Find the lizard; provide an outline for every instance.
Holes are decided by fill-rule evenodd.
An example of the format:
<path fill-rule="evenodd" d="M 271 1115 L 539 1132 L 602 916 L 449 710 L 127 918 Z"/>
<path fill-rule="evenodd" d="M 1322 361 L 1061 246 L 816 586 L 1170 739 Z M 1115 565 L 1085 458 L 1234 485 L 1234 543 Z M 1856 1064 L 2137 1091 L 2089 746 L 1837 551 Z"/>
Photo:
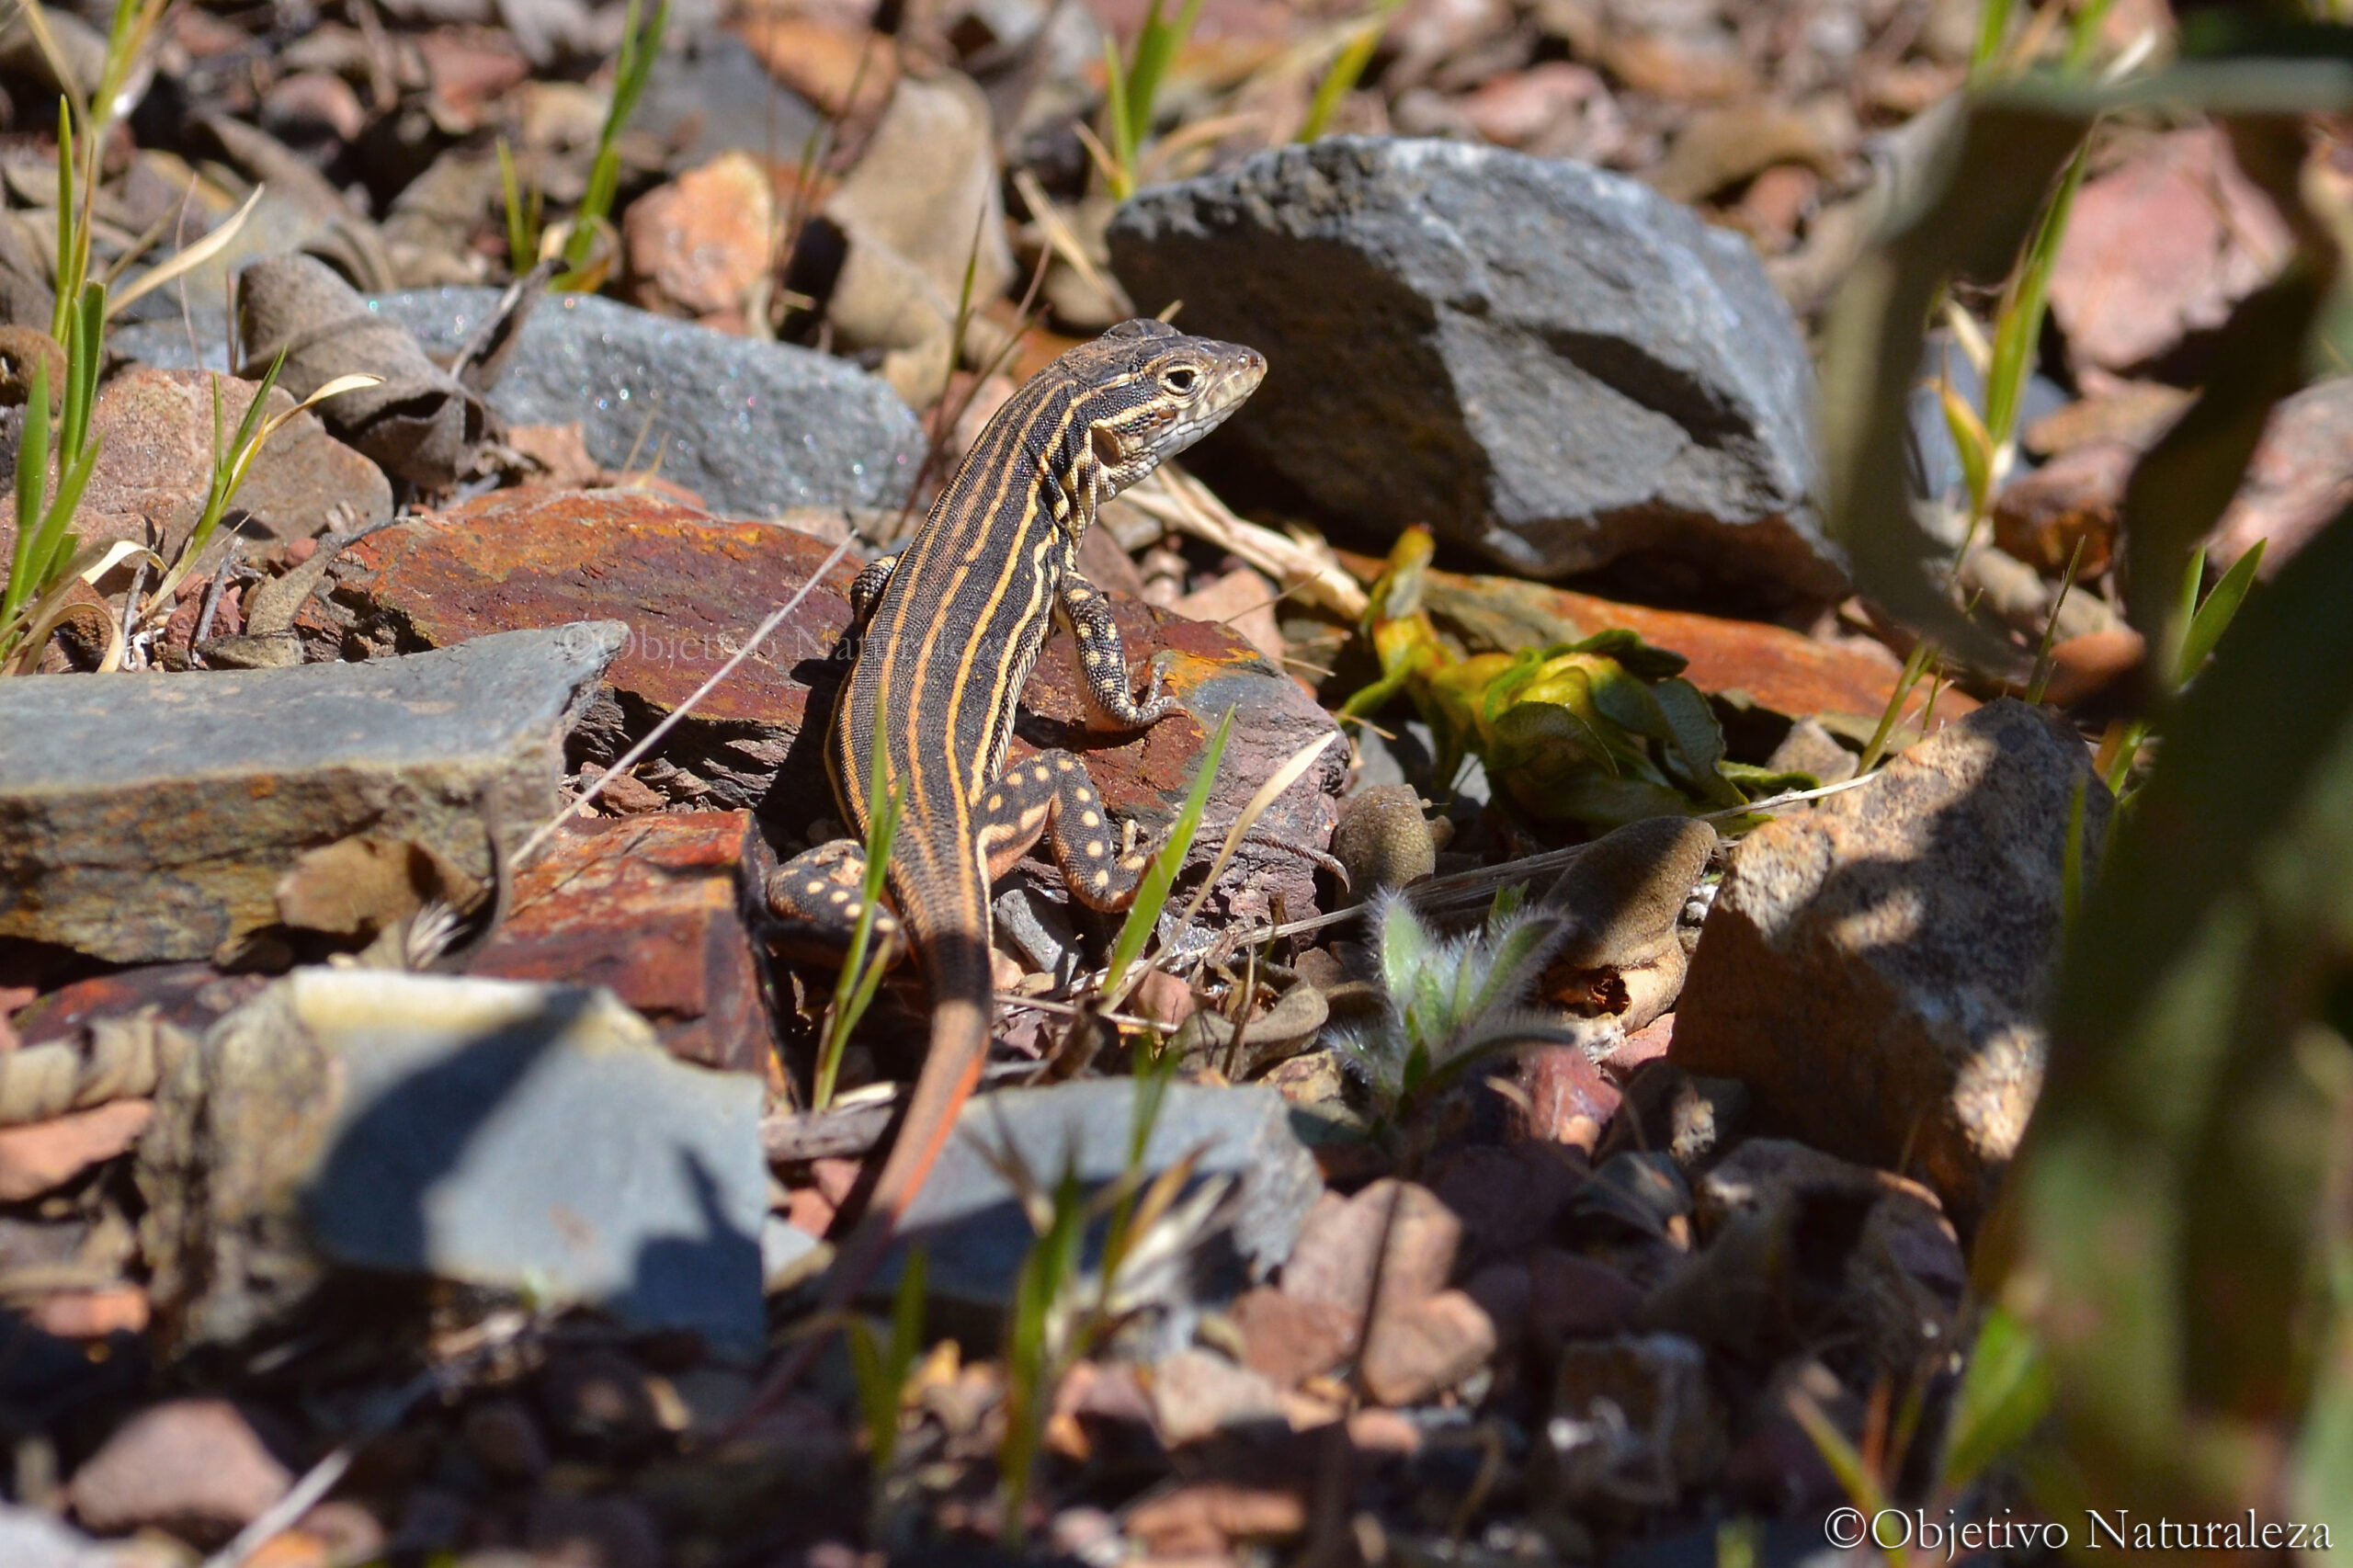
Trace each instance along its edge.
<path fill-rule="evenodd" d="M 993 1011 L 990 885 L 1044 836 L 1081 903 L 1112 911 L 1131 901 L 1148 858 L 1113 827 L 1082 760 L 1055 749 L 1004 766 L 1019 696 L 1053 620 L 1072 627 L 1090 703 L 1111 727 L 1140 731 L 1176 709 L 1156 662 L 1142 700 L 1131 694 L 1122 638 L 1101 594 L 1078 570 L 1076 550 L 1102 504 L 1219 426 L 1258 387 L 1267 363 L 1256 349 L 1184 334 L 1161 321 L 1133 319 L 1071 349 L 1030 379 L 990 419 L 907 546 L 866 566 L 851 586 L 853 657 L 826 733 L 827 774 L 848 832 L 864 835 L 875 803 L 867 797 L 877 737 L 901 813 L 886 878 L 897 923 L 876 911 L 877 928 L 908 932 L 932 1006 L 926 1057 L 862 1217 L 838 1252 L 824 1295 L 828 1310 L 845 1310 L 881 1262 L 903 1215 L 939 1155 L 987 1058 Z M 842 937 L 858 917 L 863 845 L 854 836 L 817 846 L 769 873 L 766 902 L 783 919 Z M 761 1405 L 780 1394 L 814 1357 L 813 1339 L 768 1382 Z"/>

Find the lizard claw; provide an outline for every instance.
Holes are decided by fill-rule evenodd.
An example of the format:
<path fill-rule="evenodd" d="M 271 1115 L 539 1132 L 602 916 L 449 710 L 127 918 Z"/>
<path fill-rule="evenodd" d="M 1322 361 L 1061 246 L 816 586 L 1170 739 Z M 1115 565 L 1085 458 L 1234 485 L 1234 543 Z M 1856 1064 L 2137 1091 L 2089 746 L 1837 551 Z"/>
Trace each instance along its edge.
<path fill-rule="evenodd" d="M 1179 705 L 1176 698 L 1165 690 L 1169 668 L 1176 656 L 1175 651 L 1165 649 L 1154 655 L 1149 665 L 1143 697 L 1138 705 L 1143 722 L 1150 723 L 1176 710 Z"/>

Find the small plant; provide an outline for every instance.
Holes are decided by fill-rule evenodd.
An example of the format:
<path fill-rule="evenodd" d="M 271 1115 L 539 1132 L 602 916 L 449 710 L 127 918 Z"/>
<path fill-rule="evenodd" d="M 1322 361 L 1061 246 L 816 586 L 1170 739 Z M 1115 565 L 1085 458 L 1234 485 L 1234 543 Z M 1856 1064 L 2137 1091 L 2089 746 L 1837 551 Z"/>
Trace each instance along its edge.
<path fill-rule="evenodd" d="M 1141 149 L 1154 124 L 1156 96 L 1167 67 L 1195 28 L 1203 0 L 1183 0 L 1174 23 L 1164 19 L 1162 0 L 1151 0 L 1128 62 L 1123 64 L 1111 40 L 1106 39 L 1108 147 L 1097 141 L 1092 148 L 1113 198 L 1123 201 L 1138 188 Z"/>
<path fill-rule="evenodd" d="M 2032 1333 L 2008 1312 L 1988 1311 L 1968 1356 L 1930 1482 L 1928 1500 L 1914 1518 L 1929 1521 L 1953 1517 L 1967 1492 L 1991 1465 L 2023 1449 L 2051 1407 L 2052 1369 Z M 1850 1440 L 1808 1394 L 1793 1391 L 1788 1407 L 1861 1518 L 1863 1539 L 1898 1566 L 1949 1561 L 1950 1551 L 1908 1528 L 1895 1540 L 1881 1540 L 1880 1521 L 1883 1512 L 1897 1506 L 1897 1479 L 1911 1471 L 1912 1451 L 1922 1435 L 1925 1381 L 1915 1383 L 1897 1401 L 1884 1381 L 1874 1390 L 1861 1442 Z"/>
<path fill-rule="evenodd" d="M 908 1377 L 922 1347 L 923 1308 L 926 1297 L 926 1256 L 921 1248 L 908 1248 L 894 1297 L 889 1342 L 882 1342 L 864 1318 L 853 1317 L 847 1325 L 846 1337 L 858 1389 L 859 1406 L 866 1432 L 876 1511 L 882 1507 L 895 1453 Z"/>
<path fill-rule="evenodd" d="M 1370 8 L 1352 31 L 1317 86 L 1296 140 L 1302 142 L 1313 142 L 1324 134 L 1340 101 L 1357 85 L 1382 39 L 1389 19 L 1403 0 L 1374 0 Z"/>
<path fill-rule="evenodd" d="M 570 222 L 562 255 L 564 269 L 551 285 L 558 290 L 590 290 L 601 284 L 608 263 L 595 258 L 599 233 L 609 233 L 609 215 L 618 193 L 620 171 L 619 140 L 633 115 L 659 55 L 668 17 L 668 0 L 659 0 L 649 25 L 642 26 L 641 0 L 630 0 L 616 64 L 612 97 L 601 128 L 585 192 Z M 510 248 L 515 234 L 510 218 Z"/>
<path fill-rule="evenodd" d="M 233 440 L 226 437 L 221 380 L 211 381 L 213 424 L 213 465 L 205 507 L 172 564 L 147 601 L 141 621 L 150 623 L 168 612 L 177 588 L 202 557 L 263 449 L 278 430 L 300 415 L 331 398 L 381 383 L 382 377 L 355 372 L 332 379 L 292 407 L 274 416 L 266 416 L 267 403 L 282 368 L 284 353 L 282 349 L 251 396 Z"/>
<path fill-rule="evenodd" d="M 1050 1196 L 1008 1149 L 995 1161 L 1021 1199 L 1037 1237 L 1017 1277 L 1005 1351 L 1006 1423 L 998 1454 L 1002 1492 L 1001 1540 L 1017 1551 L 1026 1535 L 1026 1514 L 1051 1399 L 1064 1376 L 1132 1318 L 1169 1294 L 1169 1270 L 1181 1266 L 1219 1216 L 1231 1182 L 1223 1177 L 1206 1181 L 1188 1199 L 1199 1153 L 1178 1159 L 1154 1177 L 1145 1176 L 1145 1158 L 1176 1066 L 1175 1054 L 1139 1056 L 1126 1165 L 1120 1177 L 1090 1196 L 1068 1163 Z M 1106 1221 L 1097 1266 L 1091 1273 L 1083 1267 L 1086 1235 L 1098 1221 Z"/>
<path fill-rule="evenodd" d="M 2178 630 L 2178 651 L 2157 660 L 2158 670 L 2165 672 L 2168 696 L 2183 692 L 2205 666 L 2220 639 L 2236 617 L 2256 580 L 2267 541 L 2259 540 L 2240 557 L 2201 600 L 2200 595 L 2206 561 L 2203 550 L 2192 553 L 2180 588 L 2177 612 L 2165 625 Z M 2151 733 L 2148 720 L 2119 721 L 2103 739 L 2097 762 L 2110 791 L 2122 796 L 2131 767 Z"/>
<path fill-rule="evenodd" d="M 1501 891 L 1482 928 L 1449 941 L 1430 930 L 1403 894 L 1390 890 L 1376 897 L 1372 916 L 1383 996 L 1382 1012 L 1376 1023 L 1336 1039 L 1345 1059 L 1368 1086 L 1384 1120 L 1410 1123 L 1478 1062 L 1521 1045 L 1576 1039 L 1524 1006 L 1567 930 L 1559 917 L 1523 907 L 1523 889 Z"/>
<path fill-rule="evenodd" d="M 849 1037 L 873 1000 L 882 976 L 895 958 L 895 933 L 878 951 L 871 949 L 901 809 L 897 790 L 888 778 L 885 704 L 878 698 L 871 740 L 867 799 L 871 804 L 865 843 L 865 871 L 849 949 L 838 974 L 824 1038 L 820 1046 L 812 1095 L 813 1108 L 821 1111 L 830 1107 L 840 1063 Z"/>
<path fill-rule="evenodd" d="M 1816 782 L 1808 776 L 1776 773 L 1727 760 L 1722 732 L 1702 693 L 1679 676 L 1685 659 L 1621 629 L 1544 647 L 1455 656 L 1420 602 L 1433 545 L 1427 528 L 1402 534 L 1371 597 L 1364 626 L 1383 674 L 1344 703 L 1341 718 L 1364 720 L 1399 694 L 1408 698 L 1436 736 L 1436 788 L 1449 790 L 1466 756 L 1477 755 L 1504 801 L 1534 823 L 1573 823 L 1602 832 L 1645 817 L 1739 809 L 1764 796 Z"/>
<path fill-rule="evenodd" d="M 2051 282 L 2074 202 L 2086 173 L 2092 137 L 2087 131 L 2052 191 L 2035 228 L 2006 281 L 1995 312 L 1995 330 L 1990 347 L 1982 344 L 1983 414 L 1954 390 L 1948 375 L 1938 388 L 1947 426 L 1961 463 L 1970 506 L 1959 554 L 1965 555 L 1991 517 L 1995 495 L 2015 464 L 2018 416 L 2041 339 Z M 1968 324 L 1957 306 L 1952 312 L 1957 328 Z M 1966 347 L 1972 338 L 1958 332 Z"/>

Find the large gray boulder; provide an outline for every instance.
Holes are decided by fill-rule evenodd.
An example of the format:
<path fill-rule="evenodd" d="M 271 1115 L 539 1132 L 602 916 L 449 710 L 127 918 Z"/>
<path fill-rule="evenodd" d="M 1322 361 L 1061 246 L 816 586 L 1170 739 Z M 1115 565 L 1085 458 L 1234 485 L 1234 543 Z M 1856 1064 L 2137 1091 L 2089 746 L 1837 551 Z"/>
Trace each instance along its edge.
<path fill-rule="evenodd" d="M 1108 233 L 1114 268 L 1142 311 L 1180 300 L 1187 329 L 1257 347 L 1272 367 L 1263 388 L 1209 449 L 1267 476 L 1323 516 L 1392 533 L 1418 521 L 1521 574 L 1555 578 L 1642 551 L 1699 560 L 1719 576 L 1762 574 L 1808 596 L 1840 592 L 1844 564 L 1821 530 L 1813 433 L 1813 374 L 1797 327 L 1745 243 L 1630 179 L 1586 166 L 1453 142 L 1340 136 L 1263 153 L 1233 171 L 1144 191 L 1120 209 Z"/>

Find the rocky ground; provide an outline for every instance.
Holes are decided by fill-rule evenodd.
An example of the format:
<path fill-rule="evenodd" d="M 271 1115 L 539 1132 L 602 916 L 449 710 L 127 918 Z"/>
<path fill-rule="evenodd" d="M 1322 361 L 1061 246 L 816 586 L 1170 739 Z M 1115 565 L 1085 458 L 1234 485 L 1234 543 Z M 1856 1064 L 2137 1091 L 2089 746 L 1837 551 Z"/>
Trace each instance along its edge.
<path fill-rule="evenodd" d="M 2054 942 L 2131 764 L 2146 651 L 2126 620 L 2118 517 L 2134 463 L 2182 413 L 2227 312 L 2288 264 L 2290 223 L 2202 122 L 2119 121 L 2101 134 L 2057 259 L 2016 447 L 1976 528 L 1938 383 L 1981 402 L 1998 276 L 1933 324 L 1913 401 L 1913 486 L 1969 597 L 2043 681 L 1905 665 L 1916 640 L 1861 597 L 1827 523 L 1814 386 L 1823 315 L 1946 126 L 1977 31 L 1966 0 L 1207 1 L 1169 62 L 1142 146 L 1104 148 L 1106 63 L 1165 17 L 1129 0 L 753 0 L 673 7 L 569 291 L 528 270 L 592 187 L 626 15 L 580 0 L 176 6 L 137 50 L 88 199 L 94 278 L 197 262 L 127 303 L 106 331 L 75 560 L 0 694 L 0 1562 L 34 1564 L 774 1564 L 954 1552 L 1113 1562 L 1786 1562 L 1823 1550 L 1840 1433 L 1878 1473 L 1924 1485 L 1980 1318 L 1971 1264 L 2041 1082 Z M 832 1104 L 813 1099 L 835 971 L 767 913 L 766 871 L 836 830 L 819 747 L 858 565 L 904 537 L 994 408 L 1071 341 L 1159 311 L 1268 356 L 1267 381 L 1222 434 L 1109 507 L 1080 553 L 1142 667 L 1164 654 L 1183 713 L 1138 736 L 1091 733 L 1067 632 L 1040 659 L 1015 747 L 1082 746 L 1110 809 L 1155 843 L 1176 820 L 1222 714 L 1234 722 L 1142 981 L 1107 998 L 1108 922 L 1033 860 L 997 891 L 998 1051 L 864 1321 L 782 1403 L 753 1403 L 781 1348 L 809 1333 L 830 1248 L 920 1059 L 921 981 L 901 969 L 850 1037 Z M 105 5 L 0 31 L 0 457 L 24 451 L 38 367 L 59 357 L 57 102 L 104 87 Z M 2353 381 L 2330 380 L 2277 408 L 2211 551 L 2218 570 L 2261 541 L 2267 576 L 2353 496 Z M 221 518 L 219 454 L 280 349 L 272 431 Z M 2128 65 L 2173 36 L 2158 0 L 2122 0 L 2087 46 Z M 0 504 L 0 562 L 22 573 L 34 502 Z M 1317 92 L 1359 39 L 1362 75 Z"/>

